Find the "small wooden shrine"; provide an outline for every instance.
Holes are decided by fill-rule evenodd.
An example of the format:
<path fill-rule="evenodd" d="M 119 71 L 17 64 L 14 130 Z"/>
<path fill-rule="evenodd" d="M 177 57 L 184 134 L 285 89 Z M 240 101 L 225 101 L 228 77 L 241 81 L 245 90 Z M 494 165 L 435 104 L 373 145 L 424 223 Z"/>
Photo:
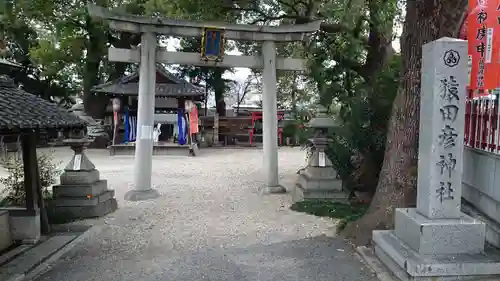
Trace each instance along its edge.
<path fill-rule="evenodd" d="M 236 116 L 218 116 L 217 114 L 214 116 L 205 116 L 201 117 L 201 126 L 205 139 L 210 139 L 208 143 L 217 145 L 221 144 L 226 145 L 253 146 L 260 146 L 256 143 L 262 143 L 262 111 L 254 111 L 249 113 L 243 113 Z M 279 110 L 277 114 L 278 122 L 278 142 L 281 146 L 283 142 L 283 128 L 284 112 Z"/>
<path fill-rule="evenodd" d="M 232 107 L 232 116 L 218 116 L 216 113 L 215 116 L 204 116 L 200 117 L 204 139 L 208 145 L 219 145 L 258 146 L 262 143 L 262 107 L 257 104 L 235 104 Z M 278 109 L 277 113 L 278 127 L 278 144 L 283 145 L 283 129 L 286 111 Z"/>
<path fill-rule="evenodd" d="M 43 130 L 52 129 L 66 129 L 71 130 L 77 135 L 82 133 L 86 124 L 83 120 L 71 114 L 64 109 L 59 107 L 55 104 L 21 90 L 10 77 L 1 74 L 0 79 L 0 137 L 9 136 L 12 141 L 20 137 L 20 145 L 17 149 L 22 152 L 22 157 L 24 172 L 24 189 L 26 196 L 25 206 L 9 208 L 0 208 L 0 218 L 11 217 L 3 222 L 12 223 L 10 226 L 0 225 L 0 229 L 7 229 L 3 238 L 7 239 L 5 235 L 9 235 L 12 241 L 17 240 L 29 243 L 36 243 L 40 237 L 40 233 L 47 233 L 49 229 L 48 219 L 42 194 L 40 178 L 36 149 L 36 141 L 38 136 Z M 21 224 L 22 228 L 16 228 L 16 224 Z M 10 232 L 11 228 L 17 231 Z M 2 154 L 5 152 L 2 147 Z"/>
<path fill-rule="evenodd" d="M 103 94 L 109 96 L 110 100 L 106 110 L 105 124 L 112 128 L 110 135 L 112 135 L 113 142 L 109 148 L 112 155 L 119 154 L 132 154 L 135 148 L 134 143 L 136 139 L 137 125 L 138 94 L 139 90 L 139 70 L 129 75 L 124 76 L 116 80 L 93 87 L 92 91 L 97 94 Z M 155 114 L 154 127 L 159 129 L 159 135 L 158 140 L 155 144 L 154 153 L 164 154 L 159 152 L 163 148 L 170 148 L 180 146 L 176 143 L 179 133 L 179 112 L 184 109 L 186 101 L 201 101 L 205 94 L 203 90 L 188 82 L 175 76 L 160 64 L 156 64 L 156 71 L 155 102 Z"/>

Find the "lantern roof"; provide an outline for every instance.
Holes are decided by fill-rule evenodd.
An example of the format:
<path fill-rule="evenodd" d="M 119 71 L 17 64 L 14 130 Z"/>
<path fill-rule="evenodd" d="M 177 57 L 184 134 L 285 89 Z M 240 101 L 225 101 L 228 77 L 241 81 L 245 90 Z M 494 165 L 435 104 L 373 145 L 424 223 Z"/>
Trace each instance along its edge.
<path fill-rule="evenodd" d="M 335 119 L 333 119 L 328 113 L 328 111 L 324 106 L 320 105 L 317 107 L 319 111 L 317 115 L 310 120 L 307 126 L 311 128 L 324 129 L 333 128 L 338 126 L 338 124 Z"/>

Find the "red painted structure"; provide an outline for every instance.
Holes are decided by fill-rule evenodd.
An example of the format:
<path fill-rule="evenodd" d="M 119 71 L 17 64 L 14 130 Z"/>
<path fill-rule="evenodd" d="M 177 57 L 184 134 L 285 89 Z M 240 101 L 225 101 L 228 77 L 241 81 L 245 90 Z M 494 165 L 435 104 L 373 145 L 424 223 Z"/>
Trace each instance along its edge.
<path fill-rule="evenodd" d="M 466 102 L 466 108 L 464 138 L 465 145 L 475 148 L 495 153 L 500 153 L 500 132 L 499 128 L 500 122 L 498 95 L 488 95 L 478 98 L 473 98 L 470 90 Z"/>
<path fill-rule="evenodd" d="M 261 120 L 262 120 L 262 112 L 251 112 L 251 127 L 249 130 L 249 134 L 250 138 L 249 139 L 250 145 L 252 144 L 255 130 L 255 125 L 256 121 Z M 278 127 L 278 131 L 279 145 L 282 145 L 283 139 L 283 128 Z M 280 121 L 284 119 L 284 112 L 282 111 L 278 111 L 277 115 L 278 119 L 278 121 Z"/>
<path fill-rule="evenodd" d="M 496 154 L 500 154 L 500 112 L 499 104 L 500 96 L 498 91 L 491 91 L 487 90 L 481 91 L 473 91 L 468 88 L 467 92 L 466 101 L 465 126 L 464 133 L 464 144 L 467 146 Z M 474 19 L 474 13 L 470 13 L 465 19 L 460 29 L 459 38 L 466 40 L 472 35 L 476 38 L 472 31 L 469 19 L 470 18 Z M 498 77 L 499 73 L 493 71 L 492 75 Z M 498 41 L 495 41 L 495 45 L 498 46 Z M 469 41 L 469 45 L 474 43 Z"/>

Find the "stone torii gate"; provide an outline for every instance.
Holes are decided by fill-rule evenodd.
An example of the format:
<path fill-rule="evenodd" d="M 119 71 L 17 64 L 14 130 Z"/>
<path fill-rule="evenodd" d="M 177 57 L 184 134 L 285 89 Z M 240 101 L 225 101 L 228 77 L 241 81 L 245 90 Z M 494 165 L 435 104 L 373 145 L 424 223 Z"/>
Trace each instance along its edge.
<path fill-rule="evenodd" d="M 305 40 L 308 35 L 318 30 L 321 22 L 317 21 L 301 25 L 263 26 L 232 24 L 171 20 L 140 16 L 126 15 L 112 11 L 89 3 L 88 10 L 91 17 L 108 21 L 111 29 L 124 32 L 141 33 L 141 43 L 139 49 L 125 49 L 109 48 L 109 61 L 140 63 L 139 91 L 138 104 L 137 137 L 135 155 L 135 168 L 134 188 L 125 195 L 126 200 L 143 200 L 158 197 L 158 192 L 151 187 L 153 139 L 152 132 L 154 121 L 155 63 L 219 67 L 225 68 L 240 67 L 259 69 L 263 69 L 263 136 L 264 168 L 266 179 L 265 193 L 280 193 L 286 190 L 278 183 L 277 105 L 276 70 L 282 70 L 301 71 L 306 69 L 305 62 L 301 59 L 276 57 L 276 49 L 275 42 L 288 42 Z M 157 34 L 181 37 L 203 37 L 203 53 L 170 52 L 157 46 Z M 236 40 L 263 41 L 262 56 L 224 56 L 224 39 Z"/>

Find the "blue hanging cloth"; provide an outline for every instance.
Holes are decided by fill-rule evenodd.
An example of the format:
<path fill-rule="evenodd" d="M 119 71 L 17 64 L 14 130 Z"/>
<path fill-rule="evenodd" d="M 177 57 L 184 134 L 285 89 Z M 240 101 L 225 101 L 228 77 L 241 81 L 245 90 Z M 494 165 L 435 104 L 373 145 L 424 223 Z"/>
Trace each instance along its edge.
<path fill-rule="evenodd" d="M 124 143 L 128 143 L 130 141 L 129 138 L 129 119 L 129 111 L 127 108 L 125 111 L 124 117 L 125 121 L 124 128 Z"/>
<path fill-rule="evenodd" d="M 184 116 L 183 109 L 179 108 L 178 111 L 178 144 L 182 145 L 186 144 L 186 136 L 184 123 L 184 119 L 183 114 Z"/>

